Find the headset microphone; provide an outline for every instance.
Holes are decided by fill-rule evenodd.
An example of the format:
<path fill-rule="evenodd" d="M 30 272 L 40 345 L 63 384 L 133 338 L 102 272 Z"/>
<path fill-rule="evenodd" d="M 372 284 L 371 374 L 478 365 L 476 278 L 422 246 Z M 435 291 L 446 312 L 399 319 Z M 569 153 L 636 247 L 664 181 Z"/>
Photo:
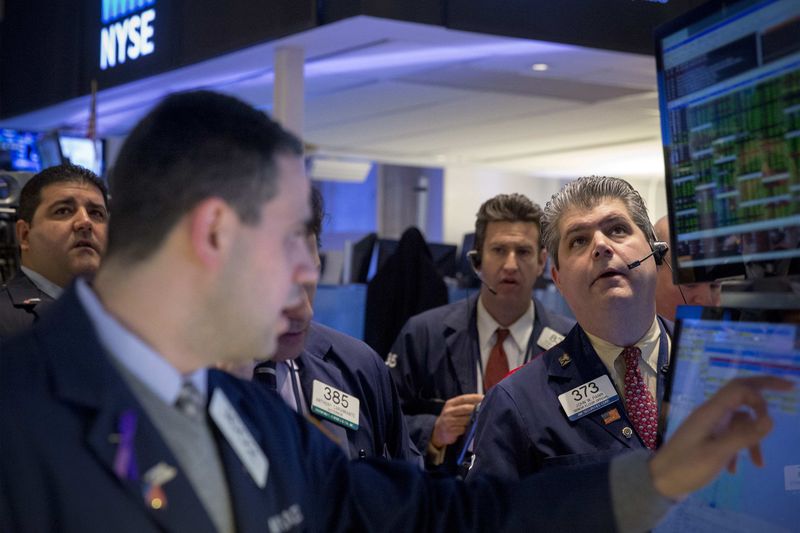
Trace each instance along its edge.
<path fill-rule="evenodd" d="M 497 295 L 497 291 L 486 282 L 483 277 L 482 273 L 478 270 L 478 266 L 479 262 L 477 250 L 470 250 L 467 254 L 469 261 L 470 266 L 473 272 L 476 276 L 483 284 L 489 291 L 492 295 Z"/>
<path fill-rule="evenodd" d="M 665 256 L 669 249 L 667 243 L 658 241 L 653 243 L 651 253 L 642 258 L 627 265 L 627 269 L 631 270 L 641 265 L 641 263 L 650 257 L 653 256 L 657 265 L 661 265 Z"/>

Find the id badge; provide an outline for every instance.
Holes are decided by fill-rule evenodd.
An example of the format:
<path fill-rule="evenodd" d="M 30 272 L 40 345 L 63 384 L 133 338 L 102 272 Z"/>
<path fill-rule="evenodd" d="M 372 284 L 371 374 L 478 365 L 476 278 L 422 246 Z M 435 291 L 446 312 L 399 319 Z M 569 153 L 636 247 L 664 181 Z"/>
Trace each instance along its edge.
<path fill-rule="evenodd" d="M 565 336 L 556 331 L 551 328 L 547 326 L 543 328 L 542 332 L 537 340 L 537 345 L 546 350 L 548 350 L 555 346 L 564 340 Z"/>
<path fill-rule="evenodd" d="M 314 380 L 313 383 L 311 411 L 315 414 L 337 424 L 349 429 L 356 430 L 359 428 L 360 403 L 359 399 L 332 386 L 324 383 L 318 380 Z"/>
<path fill-rule="evenodd" d="M 213 391 L 209 409 L 210 416 L 233 449 L 259 488 L 265 488 L 269 465 L 268 459 L 261 449 L 227 397 L 221 389 L 217 388 Z"/>
<path fill-rule="evenodd" d="M 604 375 L 600 377 L 578 386 L 558 396 L 559 401 L 567 416 L 570 421 L 574 421 L 619 400 L 619 396 L 608 375 Z"/>

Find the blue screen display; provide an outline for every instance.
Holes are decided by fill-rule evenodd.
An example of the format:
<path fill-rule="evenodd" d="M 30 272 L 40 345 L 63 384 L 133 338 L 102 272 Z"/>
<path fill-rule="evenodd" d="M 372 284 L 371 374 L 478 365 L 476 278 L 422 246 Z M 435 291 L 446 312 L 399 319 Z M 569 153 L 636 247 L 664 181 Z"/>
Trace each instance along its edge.
<path fill-rule="evenodd" d="M 711 320 L 697 308 L 683 308 L 693 317 L 680 320 L 675 341 L 673 378 L 667 426 L 667 440 L 690 413 L 729 380 L 737 376 L 772 375 L 796 381 L 793 391 L 766 394 L 775 429 L 761 442 L 765 466 L 756 467 L 744 453 L 739 457 L 735 474 L 724 473 L 708 486 L 689 497 L 671 512 L 667 519 L 656 531 L 661 532 L 728 532 L 741 531 L 765 533 L 799 531 L 800 514 L 800 311 L 782 311 L 779 321 L 760 322 L 753 311 L 715 312 L 718 316 Z"/>
<path fill-rule="evenodd" d="M 31 132 L 19 131 L 11 129 L 0 129 L 0 169 L 11 171 L 19 171 L 38 172 L 40 169 L 40 162 L 36 147 L 36 143 L 40 134 L 36 132 Z"/>

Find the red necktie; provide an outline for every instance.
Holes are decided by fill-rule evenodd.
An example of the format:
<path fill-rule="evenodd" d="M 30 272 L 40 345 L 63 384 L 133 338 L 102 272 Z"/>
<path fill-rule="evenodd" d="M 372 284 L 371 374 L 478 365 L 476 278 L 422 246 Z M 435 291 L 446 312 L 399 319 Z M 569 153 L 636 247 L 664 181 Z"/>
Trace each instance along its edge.
<path fill-rule="evenodd" d="M 503 344 L 509 333 L 508 329 L 497 328 L 496 333 L 496 342 L 490 353 L 484 374 L 484 393 L 488 392 L 489 389 L 505 377 L 508 373 L 509 369 L 507 357 L 503 347 Z"/>
<path fill-rule="evenodd" d="M 650 449 L 655 449 L 656 445 L 657 425 L 658 412 L 656 403 L 645 382 L 639 367 L 639 361 L 641 354 L 641 350 L 634 346 L 625 348 L 621 354 L 625 359 L 626 370 L 624 379 L 625 387 L 625 396 L 626 411 L 643 443 Z"/>

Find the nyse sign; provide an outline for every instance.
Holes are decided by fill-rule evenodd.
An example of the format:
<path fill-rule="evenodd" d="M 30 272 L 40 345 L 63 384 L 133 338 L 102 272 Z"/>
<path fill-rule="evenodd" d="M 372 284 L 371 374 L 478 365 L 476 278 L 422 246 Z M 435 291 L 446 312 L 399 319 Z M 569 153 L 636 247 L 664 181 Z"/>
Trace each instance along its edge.
<path fill-rule="evenodd" d="M 102 71 L 124 63 L 128 60 L 132 61 L 144 56 L 152 54 L 155 50 L 153 22 L 156 16 L 155 0 L 102 0 L 102 18 L 103 26 L 100 37 L 100 67 Z"/>

